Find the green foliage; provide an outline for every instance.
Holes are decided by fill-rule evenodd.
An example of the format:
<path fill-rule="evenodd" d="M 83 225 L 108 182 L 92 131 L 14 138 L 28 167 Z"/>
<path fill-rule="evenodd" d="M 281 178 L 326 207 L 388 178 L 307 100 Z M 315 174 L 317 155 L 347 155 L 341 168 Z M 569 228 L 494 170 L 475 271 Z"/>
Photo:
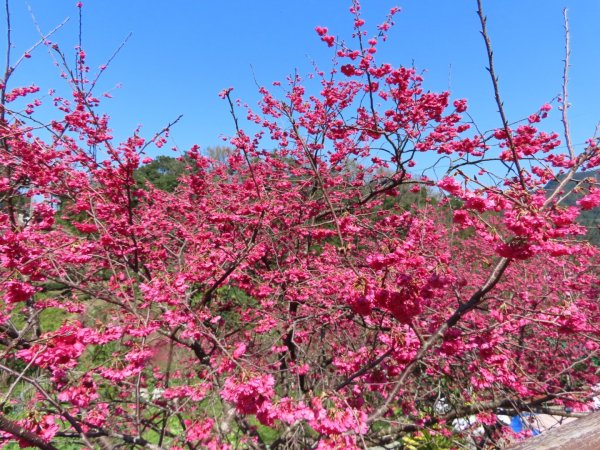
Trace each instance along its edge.
<path fill-rule="evenodd" d="M 577 201 L 585 195 L 591 185 L 600 183 L 600 173 L 596 171 L 578 172 L 564 188 L 564 193 L 568 195 L 560 204 L 565 207 L 575 206 Z M 585 237 L 592 245 L 600 246 L 600 208 L 595 208 L 590 210 L 582 210 L 576 222 L 588 229 L 587 233 Z M 562 176 L 556 181 L 551 181 L 545 186 L 546 192 L 552 192 L 558 185 L 562 178 Z"/>
<path fill-rule="evenodd" d="M 185 173 L 187 164 L 185 158 L 176 158 L 162 155 L 155 158 L 152 162 L 137 169 L 134 174 L 134 178 L 140 187 L 144 187 L 148 182 L 158 189 L 169 192 L 173 192 L 179 183 L 179 178 Z"/>
<path fill-rule="evenodd" d="M 385 197 L 383 205 L 383 209 L 388 210 L 395 206 L 399 207 L 404 210 L 410 210 L 422 206 L 431 200 L 435 200 L 428 188 L 423 185 L 420 190 L 413 193 L 411 185 L 402 185 L 397 187 L 398 195 Z"/>
<path fill-rule="evenodd" d="M 47 308 L 40 312 L 40 327 L 42 332 L 51 332 L 57 330 L 66 319 L 73 315 L 61 309 L 57 308 Z"/>
<path fill-rule="evenodd" d="M 437 433 L 432 433 L 428 430 L 424 430 L 420 432 L 410 435 L 404 436 L 401 440 L 403 444 L 403 448 L 407 450 L 449 450 L 457 447 L 457 443 L 455 439 L 450 438 Z"/>
<path fill-rule="evenodd" d="M 134 173 L 134 177 L 139 187 L 144 188 L 148 182 L 158 189 L 168 192 L 173 192 L 179 184 L 179 179 L 194 165 L 188 156 L 185 154 L 181 157 L 174 157 L 163 155 L 159 156 L 151 162 L 138 168 Z M 226 163 L 233 150 L 229 147 L 219 146 L 214 147 L 208 147 L 206 150 L 207 156 L 214 161 L 221 163 Z"/>
<path fill-rule="evenodd" d="M 248 422 L 251 426 L 256 428 L 256 431 L 260 438 L 263 444 L 269 445 L 273 443 L 281 434 L 275 429 L 264 425 L 259 422 L 254 416 L 248 418 Z"/>

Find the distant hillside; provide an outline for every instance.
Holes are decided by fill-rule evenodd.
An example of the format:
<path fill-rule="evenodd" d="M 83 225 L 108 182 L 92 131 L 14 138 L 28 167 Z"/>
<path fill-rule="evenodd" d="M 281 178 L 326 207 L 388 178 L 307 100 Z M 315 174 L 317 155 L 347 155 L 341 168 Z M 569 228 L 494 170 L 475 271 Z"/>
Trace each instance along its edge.
<path fill-rule="evenodd" d="M 586 227 L 588 231 L 585 238 L 595 245 L 600 246 L 600 208 L 595 208 L 587 211 L 582 211 L 577 222 Z M 595 170 L 577 173 L 571 181 L 564 188 L 565 193 L 571 191 L 581 180 L 591 179 L 596 181 L 596 183 L 600 183 L 600 172 Z M 585 194 L 577 192 L 572 192 L 563 202 L 563 206 L 571 206 L 576 204 L 576 202 Z M 547 193 L 557 187 L 559 181 L 552 181 L 547 184 L 545 188 Z M 583 191 L 587 191 L 590 183 L 582 183 Z"/>

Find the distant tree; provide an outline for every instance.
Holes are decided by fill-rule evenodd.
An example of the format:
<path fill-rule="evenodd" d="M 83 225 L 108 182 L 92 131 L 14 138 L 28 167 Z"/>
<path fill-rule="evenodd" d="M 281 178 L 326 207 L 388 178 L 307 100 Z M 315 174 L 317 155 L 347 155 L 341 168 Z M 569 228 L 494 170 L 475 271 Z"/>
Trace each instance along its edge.
<path fill-rule="evenodd" d="M 228 158 L 234 153 L 234 149 L 228 146 L 209 146 L 206 150 L 207 155 L 211 160 L 216 161 L 220 163 L 225 164 L 228 162 Z"/>
<path fill-rule="evenodd" d="M 565 207 L 577 206 L 579 201 L 590 192 L 590 189 L 600 189 L 600 173 L 593 170 L 578 173 L 562 187 L 562 192 L 565 197 L 562 203 Z M 600 246 L 600 208 L 596 207 L 587 209 L 583 207 L 576 221 L 587 229 L 587 233 L 584 238 L 596 246 Z M 564 178 L 563 175 L 548 183 L 545 188 L 547 192 L 553 192 Z"/>
<path fill-rule="evenodd" d="M 147 164 L 140 167 L 134 171 L 134 177 L 137 183 L 143 188 L 149 183 L 156 188 L 166 192 L 173 192 L 180 183 L 180 179 L 184 174 L 188 173 L 193 164 L 188 155 L 185 154 L 180 157 L 176 157 L 161 155 Z M 230 147 L 220 146 L 215 147 L 207 147 L 206 152 L 210 160 L 218 164 L 226 164 L 228 158 L 234 150 Z"/>
<path fill-rule="evenodd" d="M 148 182 L 158 189 L 168 192 L 173 192 L 179 183 L 179 179 L 186 171 L 186 164 L 185 157 L 178 158 L 161 155 L 148 164 L 140 167 L 134 172 L 134 178 L 142 187 Z"/>

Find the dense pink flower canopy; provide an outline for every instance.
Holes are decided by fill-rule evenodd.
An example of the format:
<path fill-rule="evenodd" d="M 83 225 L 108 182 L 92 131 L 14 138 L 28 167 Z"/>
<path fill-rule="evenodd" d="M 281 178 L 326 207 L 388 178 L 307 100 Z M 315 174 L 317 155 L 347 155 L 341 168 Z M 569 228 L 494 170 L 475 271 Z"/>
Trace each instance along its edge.
<path fill-rule="evenodd" d="M 533 106 L 529 118 L 512 126 L 502 115 L 498 128 L 480 132 L 468 116 L 468 101 L 424 90 L 417 70 L 379 62 L 375 55 L 400 9 L 394 7 L 371 35 L 355 1 L 351 9 L 355 40 L 342 43 L 323 25 L 314 30 L 336 56 L 330 71 L 310 74 L 320 87 L 313 93 L 300 75 L 289 76 L 287 89 L 260 87 L 261 100 L 256 109 L 243 106 L 230 87 L 219 93 L 237 126 L 223 158 L 207 157 L 197 145 L 178 158 L 184 171 L 171 191 L 139 179 L 140 168 L 151 165 L 148 146 L 163 147 L 170 127 L 144 139 L 138 132 L 119 143 L 113 139 L 109 116 L 103 113 L 83 48 L 77 48 L 75 67 L 56 43 L 44 42 L 62 66 L 73 95 L 67 98 L 50 93 L 56 119 L 44 123 L 36 114 L 43 101 L 36 86 L 9 87 L 10 70 L 2 82 L 0 120 L 0 361 L 0 446 L 10 442 L 42 448 L 287 448 L 350 449 L 402 441 L 449 448 L 474 441 L 482 447 L 502 446 L 518 438 L 498 417 L 545 410 L 564 415 L 591 410 L 598 382 L 600 330 L 598 249 L 581 238 L 586 230 L 577 221 L 580 212 L 600 207 L 598 177 L 573 180 L 581 170 L 597 171 L 600 161 L 597 137 L 577 153 L 558 136 L 535 127 L 551 113 L 552 105 Z M 436 178 L 419 176 L 432 157 L 449 162 Z M 564 202 L 572 190 L 579 199 L 568 206 Z M 472 417 L 471 426 L 459 427 L 456 420 Z"/>

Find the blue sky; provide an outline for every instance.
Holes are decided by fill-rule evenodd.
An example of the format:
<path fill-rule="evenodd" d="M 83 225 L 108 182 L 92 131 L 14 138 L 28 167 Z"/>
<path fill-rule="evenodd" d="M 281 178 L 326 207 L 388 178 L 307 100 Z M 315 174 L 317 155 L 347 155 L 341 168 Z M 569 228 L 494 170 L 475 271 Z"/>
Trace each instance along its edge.
<path fill-rule="evenodd" d="M 100 82 L 99 91 L 111 91 L 114 98 L 105 102 L 103 107 L 112 117 L 112 127 L 117 138 L 125 137 L 140 124 L 149 136 L 182 113 L 184 117 L 172 132 L 169 146 L 176 145 L 183 150 L 196 143 L 203 147 L 222 143 L 220 137 L 235 132 L 226 105 L 217 95 L 222 88 L 235 87 L 234 95 L 252 105 L 259 99 L 255 82 L 267 86 L 298 69 L 300 75 L 309 74 L 315 60 L 323 70 L 329 67 L 333 52 L 315 35 L 314 26 L 327 26 L 332 34 L 348 40 L 352 31 L 352 21 L 346 0 L 305 0 L 298 2 L 279 0 L 220 0 L 128 1 L 84 0 L 83 42 L 93 69 L 104 63 L 128 34 L 133 35 Z M 506 110 L 511 120 L 523 119 L 561 91 L 564 42 L 562 8 L 568 6 L 571 32 L 571 123 L 574 143 L 580 144 L 592 135 L 600 116 L 600 84 L 597 80 L 600 67 L 600 44 L 597 32 L 600 2 L 593 0 L 486 0 L 485 6 Z M 402 7 L 388 41 L 378 52 L 378 61 L 401 65 L 413 65 L 425 71 L 425 88 L 436 91 L 450 89 L 454 98 L 468 98 L 471 113 L 481 128 L 488 129 L 499 126 L 486 64 L 485 48 L 480 35 L 475 0 L 364 0 L 363 15 L 372 30 L 382 21 L 391 6 Z M 52 38 L 66 51 L 72 51 L 77 40 L 78 12 L 74 0 L 11 0 L 14 53 L 17 57 L 38 38 L 28 9 L 29 5 L 43 31 L 48 31 L 68 16 L 71 20 Z M 43 90 L 64 86 L 46 50 L 40 47 L 18 70 L 12 85 L 35 81 Z M 557 129 L 559 113 L 556 108 L 544 128 Z M 4 23 L 0 28 L 0 37 L 5 35 Z"/>

